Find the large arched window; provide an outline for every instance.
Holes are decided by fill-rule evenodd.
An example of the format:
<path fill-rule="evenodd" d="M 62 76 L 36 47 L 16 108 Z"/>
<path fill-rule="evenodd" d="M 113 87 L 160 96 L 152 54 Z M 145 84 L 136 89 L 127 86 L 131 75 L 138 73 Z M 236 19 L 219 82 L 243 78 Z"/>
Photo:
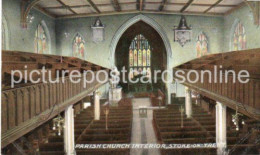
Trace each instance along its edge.
<path fill-rule="evenodd" d="M 207 36 L 203 33 L 200 33 L 198 36 L 196 46 L 197 57 L 200 57 L 206 55 L 209 51 L 208 52 L 209 48 Z"/>
<path fill-rule="evenodd" d="M 242 23 L 240 22 L 238 22 L 235 28 L 235 30 L 233 36 L 233 50 L 237 51 L 238 50 L 242 50 L 246 49 L 246 38 L 245 29 Z"/>
<path fill-rule="evenodd" d="M 73 49 L 73 55 L 74 57 L 78 57 L 84 59 L 85 49 L 85 42 L 83 38 L 82 38 L 80 34 L 78 34 L 74 37 L 73 42 L 73 46 L 72 51 Z"/>
<path fill-rule="evenodd" d="M 139 34 L 133 39 L 129 48 L 129 63 L 130 77 L 133 78 L 134 76 L 141 75 L 149 77 L 151 76 L 151 48 L 147 39 L 141 34 Z"/>
<path fill-rule="evenodd" d="M 35 53 L 44 54 L 48 54 L 49 52 L 48 43 L 47 39 L 50 39 L 46 37 L 46 34 L 42 25 L 40 24 L 39 24 L 36 30 L 35 34 L 34 45 Z"/>

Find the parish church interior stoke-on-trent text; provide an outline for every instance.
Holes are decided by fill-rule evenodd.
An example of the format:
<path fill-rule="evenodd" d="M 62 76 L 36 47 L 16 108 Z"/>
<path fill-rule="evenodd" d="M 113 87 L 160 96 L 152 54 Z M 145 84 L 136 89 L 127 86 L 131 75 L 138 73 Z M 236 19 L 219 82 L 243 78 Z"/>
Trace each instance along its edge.
<path fill-rule="evenodd" d="M 260 155 L 260 0 L 1 0 L 2 5 L 1 28 L 1 66 L 1 147 L 0 154 L 5 155 L 191 155 Z"/>

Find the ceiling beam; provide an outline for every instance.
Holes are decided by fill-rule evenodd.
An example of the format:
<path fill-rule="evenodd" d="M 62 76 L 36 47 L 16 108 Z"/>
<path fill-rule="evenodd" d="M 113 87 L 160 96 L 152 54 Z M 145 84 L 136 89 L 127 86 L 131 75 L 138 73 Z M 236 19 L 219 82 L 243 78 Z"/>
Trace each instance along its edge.
<path fill-rule="evenodd" d="M 140 11 L 142 11 L 144 7 L 144 0 L 140 0 Z"/>
<path fill-rule="evenodd" d="M 75 6 L 71 6 L 69 7 L 73 9 L 77 8 L 92 7 L 91 5 L 73 5 Z M 48 7 L 43 7 L 46 9 L 62 9 L 65 7 L 61 6 L 52 6 Z M 165 5 L 169 5 L 182 6 L 186 4 L 187 3 L 171 3 L 167 2 L 169 3 L 165 3 Z M 122 6 L 123 5 L 134 5 L 138 3 L 136 2 L 123 2 L 119 4 Z M 218 5 L 214 7 L 236 7 L 239 5 L 226 5 L 222 4 L 224 5 Z M 192 6 L 204 6 L 209 7 L 213 5 L 209 4 L 201 4 L 197 3 L 199 4 L 192 4 Z M 96 4 L 97 7 L 107 6 L 111 6 L 111 3 L 106 3 L 102 4 Z M 162 2 L 146 2 L 143 4 L 162 4 Z M 241 3 L 245 4 L 244 2 Z"/>
<path fill-rule="evenodd" d="M 136 3 L 136 9 L 139 10 L 140 10 L 140 0 L 137 0 Z"/>
<path fill-rule="evenodd" d="M 77 14 L 75 11 L 70 8 L 71 7 L 67 5 L 60 0 L 55 0 L 58 2 L 65 8 L 66 8 L 74 14 Z"/>
<path fill-rule="evenodd" d="M 136 4 L 137 2 L 136 6 L 137 10 L 142 11 L 143 11 L 144 7 L 144 1 L 146 0 L 137 0 Z"/>
<path fill-rule="evenodd" d="M 135 9 L 136 10 L 120 11 L 121 12 L 111 11 L 103 12 L 99 14 L 97 13 L 86 13 L 74 15 L 66 15 L 58 16 L 57 18 L 61 19 L 68 18 L 73 18 L 90 17 L 101 16 L 116 15 L 129 14 L 133 14 L 140 13 L 140 11 Z M 193 15 L 198 16 L 196 15 L 205 16 L 215 16 L 219 17 L 225 15 L 221 13 L 209 13 L 205 14 L 200 12 L 186 12 L 182 13 L 175 11 L 163 11 L 159 12 L 157 9 L 157 11 L 153 10 L 144 10 L 141 12 L 145 13 L 158 14 L 164 14 L 171 15 L 173 14 L 178 15 L 182 14 L 189 15 Z"/>
<path fill-rule="evenodd" d="M 101 12 L 98 8 L 95 3 L 94 4 L 92 0 L 86 0 L 97 13 L 101 13 Z"/>
<path fill-rule="evenodd" d="M 189 0 L 183 8 L 182 8 L 180 12 L 184 12 L 187 8 L 191 6 L 194 0 Z"/>
<path fill-rule="evenodd" d="M 164 8 L 168 0 L 164 0 L 160 3 L 162 4 L 159 6 L 159 11 L 163 11 Z"/>
<path fill-rule="evenodd" d="M 75 5 L 73 6 L 69 6 L 72 8 L 80 8 L 89 7 L 93 7 L 90 5 Z M 51 7 L 45 7 L 43 8 L 50 9 L 61 9 L 64 7 L 60 6 L 53 6 Z M 133 4 L 134 5 L 138 3 L 135 2 L 126 2 L 118 4 L 121 5 L 129 5 Z M 111 6 L 111 3 L 104 3 L 102 4 L 96 4 L 97 7 L 101 6 L 99 7 L 106 6 Z"/>
<path fill-rule="evenodd" d="M 118 0 L 111 0 L 112 3 L 115 10 L 116 11 L 120 12 L 121 10 L 120 3 L 119 5 Z"/>
<path fill-rule="evenodd" d="M 70 6 L 70 8 L 75 9 L 75 8 L 79 8 L 92 7 L 89 5 L 76 5 L 74 6 Z M 61 6 L 53 6 L 49 7 L 43 7 L 46 9 L 62 9 L 65 7 Z"/>
<path fill-rule="evenodd" d="M 216 6 L 224 0 L 219 0 L 210 7 L 206 10 L 203 12 L 206 13 Z"/>
<path fill-rule="evenodd" d="M 187 4 L 188 3 L 178 3 L 170 2 L 166 2 L 165 5 L 172 5 L 183 6 Z M 208 4 L 198 3 L 194 4 L 193 2 L 192 6 L 208 6 L 208 7 L 212 6 L 212 4 Z M 238 5 L 231 5 L 225 4 L 221 4 L 216 6 L 217 7 L 235 7 Z M 162 4 L 162 2 L 145 2 L 145 4 Z M 128 1 L 127 3 L 120 3 L 121 5 L 129 3 Z M 134 2 L 130 2 L 131 3 L 136 3 Z"/>
<path fill-rule="evenodd" d="M 237 10 L 241 8 L 242 7 L 246 6 L 246 4 L 247 3 L 243 2 L 241 3 L 235 7 L 226 12 L 225 15 L 228 15 Z"/>
<path fill-rule="evenodd" d="M 41 7 L 37 5 L 32 8 L 34 8 L 43 13 L 43 14 L 47 14 L 45 15 L 49 16 L 53 18 L 56 18 L 57 16 L 49 12 L 44 8 Z"/>

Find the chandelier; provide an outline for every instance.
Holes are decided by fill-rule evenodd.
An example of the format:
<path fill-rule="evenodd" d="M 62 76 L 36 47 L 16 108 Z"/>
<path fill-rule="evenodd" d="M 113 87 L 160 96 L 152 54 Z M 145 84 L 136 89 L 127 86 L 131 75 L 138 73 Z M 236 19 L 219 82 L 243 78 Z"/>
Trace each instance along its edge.
<path fill-rule="evenodd" d="M 188 27 L 187 24 L 186 19 L 182 14 L 180 22 L 178 27 L 176 26 L 174 26 L 174 42 L 179 42 L 179 44 L 183 47 L 186 43 L 191 41 L 192 33 L 191 27 Z"/>
<path fill-rule="evenodd" d="M 60 136 L 63 130 L 64 127 L 65 129 L 64 124 L 64 119 L 60 114 L 55 118 L 53 120 L 53 128 L 51 128 L 55 131 L 58 131 L 58 135 Z"/>
<path fill-rule="evenodd" d="M 238 112 L 238 107 L 236 107 L 236 113 L 232 115 L 232 121 L 235 126 L 236 126 L 236 130 L 238 131 L 239 130 L 239 126 L 240 120 L 239 121 L 240 117 L 244 116 Z M 245 124 L 245 120 L 244 122 L 243 118 L 241 124 L 244 125 Z"/>
<path fill-rule="evenodd" d="M 29 14 L 28 15 L 26 18 L 27 23 L 32 23 L 34 19 L 33 13 L 32 15 L 31 13 Z"/>

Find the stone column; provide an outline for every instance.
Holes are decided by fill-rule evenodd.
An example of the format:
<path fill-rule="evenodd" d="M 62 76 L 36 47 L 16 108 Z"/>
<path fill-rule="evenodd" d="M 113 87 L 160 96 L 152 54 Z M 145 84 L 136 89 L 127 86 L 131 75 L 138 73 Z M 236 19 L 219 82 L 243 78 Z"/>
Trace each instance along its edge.
<path fill-rule="evenodd" d="M 94 120 L 100 120 L 100 101 L 99 92 L 95 91 L 94 94 Z"/>
<path fill-rule="evenodd" d="M 198 93 L 196 96 L 196 103 L 194 104 L 199 105 L 200 101 L 200 95 Z"/>
<path fill-rule="evenodd" d="M 187 117 L 187 118 L 191 118 L 192 116 L 192 99 L 191 90 L 187 87 L 185 87 L 185 113 Z"/>
<path fill-rule="evenodd" d="M 74 112 L 73 105 L 70 105 L 65 111 L 65 117 L 64 126 L 65 124 L 64 133 L 64 144 L 66 155 L 75 155 L 75 150 L 74 133 Z"/>
<path fill-rule="evenodd" d="M 227 145 L 226 136 L 226 106 L 223 104 L 219 102 L 217 102 L 216 107 L 216 139 L 217 149 L 217 153 L 218 155 L 222 155 L 225 154 L 225 150 Z"/>

